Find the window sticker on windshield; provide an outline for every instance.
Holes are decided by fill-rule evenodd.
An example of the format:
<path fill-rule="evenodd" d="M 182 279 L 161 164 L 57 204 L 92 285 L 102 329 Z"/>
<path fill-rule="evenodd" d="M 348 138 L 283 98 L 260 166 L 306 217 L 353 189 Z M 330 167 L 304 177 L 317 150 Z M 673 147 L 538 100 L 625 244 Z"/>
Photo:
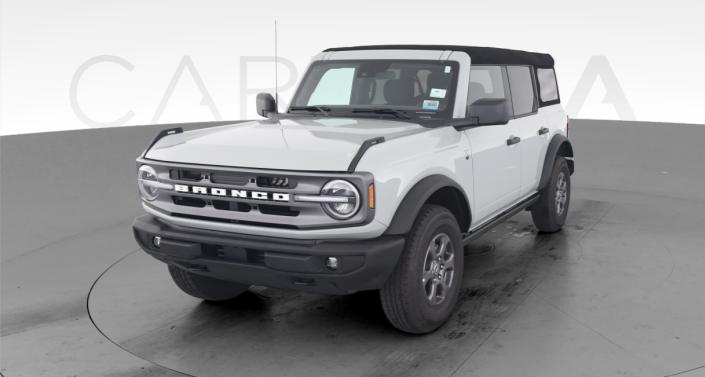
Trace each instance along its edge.
<path fill-rule="evenodd" d="M 423 110 L 438 110 L 440 102 L 437 100 L 424 100 L 422 106 Z"/>
<path fill-rule="evenodd" d="M 451 66 L 445 66 L 445 71 L 443 72 L 447 73 L 451 73 Z"/>
<path fill-rule="evenodd" d="M 447 90 L 446 89 L 432 88 L 430 92 L 429 96 L 433 98 L 445 98 Z"/>

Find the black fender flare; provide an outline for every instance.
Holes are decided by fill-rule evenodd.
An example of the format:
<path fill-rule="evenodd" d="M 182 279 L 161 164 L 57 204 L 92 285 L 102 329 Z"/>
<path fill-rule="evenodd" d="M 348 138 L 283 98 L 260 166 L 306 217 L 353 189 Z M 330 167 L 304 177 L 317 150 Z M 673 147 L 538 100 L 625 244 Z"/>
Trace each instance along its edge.
<path fill-rule="evenodd" d="M 388 228 L 385 232 L 385 235 L 402 235 L 408 233 L 411 229 L 421 208 L 429 199 L 432 195 L 440 190 L 451 188 L 460 193 L 462 197 L 457 199 L 463 202 L 461 206 L 453 206 L 456 208 L 449 208 L 458 219 L 459 224 L 461 228 L 461 232 L 465 232 L 470 225 L 471 215 L 469 203 L 467 195 L 460 185 L 449 177 L 440 174 L 436 174 L 424 178 L 417 182 L 401 201 Z"/>
<path fill-rule="evenodd" d="M 563 135 L 557 133 L 551 140 L 547 149 L 542 170 L 542 174 L 539 182 L 538 189 L 541 190 L 549 183 L 555 160 L 559 155 L 568 158 L 568 164 L 571 175 L 574 173 L 574 163 L 573 159 L 574 155 L 572 145 L 569 139 Z"/>

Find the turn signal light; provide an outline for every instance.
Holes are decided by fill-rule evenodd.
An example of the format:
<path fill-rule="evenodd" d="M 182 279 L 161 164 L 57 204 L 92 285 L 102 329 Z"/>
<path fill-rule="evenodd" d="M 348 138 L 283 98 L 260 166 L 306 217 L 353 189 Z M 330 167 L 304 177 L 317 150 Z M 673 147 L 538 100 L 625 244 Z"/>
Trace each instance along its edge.
<path fill-rule="evenodd" d="M 370 209 L 374 209 L 375 207 L 375 191 L 374 184 L 370 184 L 368 187 L 368 206 Z"/>

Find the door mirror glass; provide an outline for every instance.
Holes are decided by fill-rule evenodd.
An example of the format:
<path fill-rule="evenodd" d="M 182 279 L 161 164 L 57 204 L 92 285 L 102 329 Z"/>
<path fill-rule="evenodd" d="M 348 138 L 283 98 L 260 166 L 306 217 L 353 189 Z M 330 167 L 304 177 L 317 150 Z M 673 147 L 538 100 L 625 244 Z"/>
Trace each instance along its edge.
<path fill-rule="evenodd" d="M 276 114 L 277 112 L 276 102 L 272 95 L 268 93 L 259 93 L 256 98 L 256 104 L 257 114 L 263 117 L 268 117 L 273 114 Z"/>

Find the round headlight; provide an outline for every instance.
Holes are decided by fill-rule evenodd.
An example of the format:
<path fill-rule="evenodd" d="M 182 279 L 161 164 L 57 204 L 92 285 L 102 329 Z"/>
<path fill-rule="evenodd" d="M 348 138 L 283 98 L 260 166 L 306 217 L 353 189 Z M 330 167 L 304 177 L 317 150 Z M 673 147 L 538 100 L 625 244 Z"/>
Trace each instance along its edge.
<path fill-rule="evenodd" d="M 138 170 L 138 175 L 137 180 L 138 186 L 140 193 L 144 199 L 148 201 L 152 201 L 156 199 L 158 195 L 158 183 L 157 174 L 155 170 L 150 166 L 146 165 L 142 165 Z"/>
<path fill-rule="evenodd" d="M 347 219 L 356 214 L 360 206 L 360 195 L 356 187 L 348 181 L 342 180 L 334 180 L 325 184 L 321 191 L 321 196 L 340 197 L 341 201 L 334 201 L 326 203 L 322 203 L 322 207 L 328 215 L 336 219 L 341 220 Z"/>

